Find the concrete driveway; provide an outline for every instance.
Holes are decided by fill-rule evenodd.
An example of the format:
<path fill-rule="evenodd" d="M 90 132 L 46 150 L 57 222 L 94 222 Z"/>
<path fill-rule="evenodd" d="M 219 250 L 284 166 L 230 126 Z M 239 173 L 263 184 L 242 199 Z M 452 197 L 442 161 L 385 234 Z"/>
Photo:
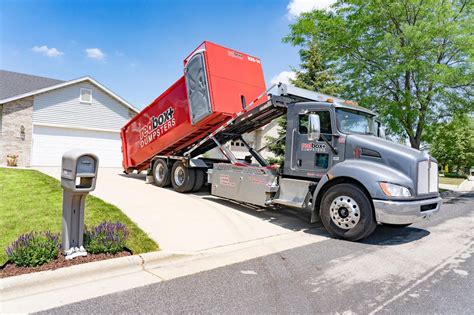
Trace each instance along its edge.
<path fill-rule="evenodd" d="M 229 201 L 220 199 L 209 195 L 208 188 L 198 193 L 188 194 L 178 193 L 171 189 L 164 189 L 145 183 L 145 174 L 124 175 L 121 168 L 103 168 L 99 170 L 97 188 L 92 194 L 118 207 L 135 222 L 157 242 L 162 250 L 177 252 L 192 252 L 269 237 L 302 230 L 313 227 L 309 222 L 310 214 L 288 209 L 280 210 L 272 210 L 254 209 Z M 55 178 L 60 178 L 60 169 L 56 167 L 41 167 L 36 169 Z"/>

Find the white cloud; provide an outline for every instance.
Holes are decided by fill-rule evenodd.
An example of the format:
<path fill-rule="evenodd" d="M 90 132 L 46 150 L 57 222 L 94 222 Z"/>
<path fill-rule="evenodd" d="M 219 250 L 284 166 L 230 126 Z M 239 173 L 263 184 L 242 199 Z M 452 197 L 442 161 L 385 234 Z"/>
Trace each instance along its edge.
<path fill-rule="evenodd" d="M 106 55 L 98 48 L 88 48 L 85 50 L 87 54 L 87 57 L 92 58 L 90 59 L 102 60 L 104 59 Z"/>
<path fill-rule="evenodd" d="M 43 54 L 46 56 L 51 57 L 58 57 L 64 54 L 64 53 L 55 48 L 49 48 L 48 46 L 44 45 L 42 46 L 34 46 L 32 49 L 32 51 Z"/>
<path fill-rule="evenodd" d="M 296 77 L 296 73 L 293 71 L 283 71 L 278 74 L 271 79 L 271 84 L 275 84 L 279 83 L 290 84 L 290 79 L 293 79 L 293 81 Z"/>
<path fill-rule="evenodd" d="M 320 9 L 325 10 L 329 8 L 329 6 L 336 2 L 336 0 L 290 0 L 290 1 L 287 7 L 288 11 L 289 18 L 294 18 L 298 16 L 302 13 L 311 11 L 314 9 Z"/>

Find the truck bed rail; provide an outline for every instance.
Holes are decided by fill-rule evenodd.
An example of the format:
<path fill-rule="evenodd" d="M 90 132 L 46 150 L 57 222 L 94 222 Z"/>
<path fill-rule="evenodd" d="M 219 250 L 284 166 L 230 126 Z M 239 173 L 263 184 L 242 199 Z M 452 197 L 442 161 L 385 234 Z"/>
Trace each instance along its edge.
<path fill-rule="evenodd" d="M 212 138 L 216 139 L 218 142 L 223 143 L 237 139 L 244 134 L 258 129 L 266 125 L 275 119 L 285 114 L 287 109 L 285 99 L 278 96 L 269 95 L 269 100 L 266 102 L 254 108 L 240 112 L 235 117 L 191 147 L 183 155 L 187 157 L 195 157 L 217 147 L 216 143 Z"/>

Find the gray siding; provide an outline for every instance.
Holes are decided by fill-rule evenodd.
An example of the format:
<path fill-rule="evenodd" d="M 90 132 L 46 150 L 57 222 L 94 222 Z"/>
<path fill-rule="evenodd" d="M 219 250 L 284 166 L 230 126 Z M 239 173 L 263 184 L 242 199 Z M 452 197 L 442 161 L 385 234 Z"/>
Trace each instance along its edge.
<path fill-rule="evenodd" d="M 129 119 L 129 109 L 94 85 L 88 82 L 82 82 L 77 84 L 35 95 L 34 102 L 33 123 L 40 123 L 80 127 L 106 129 L 120 130 Z M 92 103 L 80 103 L 80 88 L 92 89 Z"/>

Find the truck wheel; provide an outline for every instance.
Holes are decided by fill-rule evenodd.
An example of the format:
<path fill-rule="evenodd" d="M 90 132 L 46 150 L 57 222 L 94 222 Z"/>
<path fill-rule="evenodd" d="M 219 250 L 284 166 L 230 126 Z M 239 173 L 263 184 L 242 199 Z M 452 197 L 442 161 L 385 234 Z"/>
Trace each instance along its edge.
<path fill-rule="evenodd" d="M 332 235 L 338 238 L 352 241 L 356 241 L 364 238 L 368 236 L 375 230 L 376 226 L 371 203 L 369 199 L 363 191 L 355 185 L 347 184 L 340 184 L 330 188 L 324 195 L 322 201 L 320 211 L 322 222 L 327 231 Z"/>
<path fill-rule="evenodd" d="M 182 193 L 191 191 L 193 189 L 196 179 L 196 174 L 195 169 L 186 167 L 181 161 L 178 161 L 173 164 L 171 175 L 171 181 L 173 188 L 177 191 Z"/>
<path fill-rule="evenodd" d="M 171 182 L 170 171 L 168 166 L 165 160 L 161 159 L 157 159 L 154 164 L 153 167 L 152 173 L 154 180 L 154 184 L 159 187 L 166 187 L 170 186 Z"/>
<path fill-rule="evenodd" d="M 196 178 L 195 183 L 192 189 L 193 193 L 194 192 L 200 191 L 203 185 L 205 180 L 204 181 L 205 174 L 204 170 L 200 169 L 195 169 L 196 174 Z"/>

